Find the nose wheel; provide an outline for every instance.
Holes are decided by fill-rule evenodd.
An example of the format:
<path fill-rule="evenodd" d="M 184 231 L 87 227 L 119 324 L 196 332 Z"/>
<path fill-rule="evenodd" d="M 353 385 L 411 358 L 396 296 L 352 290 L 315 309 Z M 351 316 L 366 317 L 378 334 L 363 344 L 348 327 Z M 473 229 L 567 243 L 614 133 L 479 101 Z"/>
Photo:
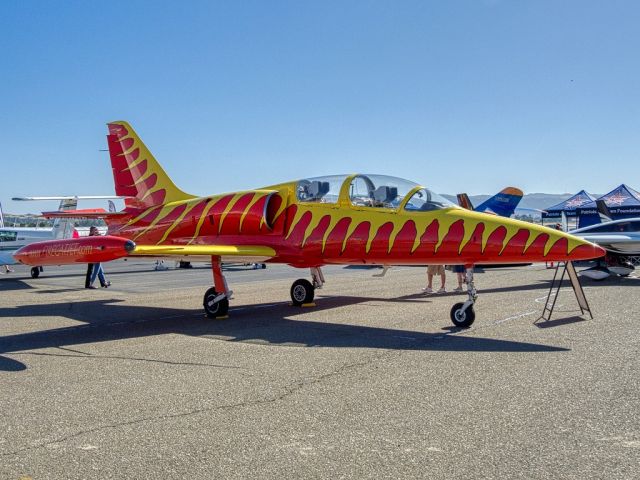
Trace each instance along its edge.
<path fill-rule="evenodd" d="M 465 309 L 465 304 L 468 302 L 460 302 L 453 305 L 450 313 L 450 317 L 453 323 L 457 327 L 462 328 L 466 328 L 470 327 L 473 323 L 475 319 L 475 313 L 473 309 L 473 305 L 468 305 Z"/>
<path fill-rule="evenodd" d="M 477 292 L 474 285 L 473 278 L 473 267 L 466 269 L 466 278 L 468 298 L 465 302 L 460 302 L 453 305 L 450 314 L 450 318 L 455 326 L 461 328 L 469 328 L 475 320 L 475 313 L 473 307 L 477 298 Z"/>

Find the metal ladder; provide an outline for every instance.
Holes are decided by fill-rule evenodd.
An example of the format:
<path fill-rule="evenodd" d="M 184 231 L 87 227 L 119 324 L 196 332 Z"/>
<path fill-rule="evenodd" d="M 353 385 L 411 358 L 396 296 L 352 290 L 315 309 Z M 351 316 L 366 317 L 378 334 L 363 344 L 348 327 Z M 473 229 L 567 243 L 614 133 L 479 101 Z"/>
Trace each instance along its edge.
<path fill-rule="evenodd" d="M 573 263 L 569 262 L 557 262 L 554 275 L 543 311 L 539 319 L 543 319 L 549 321 L 553 312 L 565 274 L 567 272 L 579 306 L 581 310 L 581 316 L 588 312 L 592 320 L 593 316 L 588 303 L 578 276 Z M 558 274 L 561 267 L 563 271 L 558 279 Z"/>

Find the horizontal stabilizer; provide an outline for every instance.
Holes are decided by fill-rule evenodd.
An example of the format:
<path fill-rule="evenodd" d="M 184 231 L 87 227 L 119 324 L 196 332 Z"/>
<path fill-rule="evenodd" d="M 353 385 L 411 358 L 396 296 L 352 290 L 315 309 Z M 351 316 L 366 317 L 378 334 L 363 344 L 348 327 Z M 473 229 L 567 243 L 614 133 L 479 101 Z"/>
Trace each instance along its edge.
<path fill-rule="evenodd" d="M 129 215 L 127 212 L 107 212 L 106 210 L 98 208 L 99 209 L 86 209 L 74 210 L 56 211 L 42 212 L 42 216 L 48 219 L 55 218 L 93 219 L 110 219 L 117 218 Z"/>
<path fill-rule="evenodd" d="M 194 255 L 207 256 L 231 256 L 254 257 L 272 257 L 276 255 L 275 250 L 270 247 L 262 246 L 253 246 L 249 245 L 243 246 L 213 245 L 154 245 L 150 246 L 144 245 L 137 245 L 131 255 L 158 256 L 190 256 Z"/>
<path fill-rule="evenodd" d="M 56 196 L 22 197 L 13 197 L 12 200 L 15 201 L 42 201 L 65 200 L 106 200 L 121 199 L 125 199 L 128 197 L 118 196 L 79 196 L 72 195 L 68 196 Z"/>

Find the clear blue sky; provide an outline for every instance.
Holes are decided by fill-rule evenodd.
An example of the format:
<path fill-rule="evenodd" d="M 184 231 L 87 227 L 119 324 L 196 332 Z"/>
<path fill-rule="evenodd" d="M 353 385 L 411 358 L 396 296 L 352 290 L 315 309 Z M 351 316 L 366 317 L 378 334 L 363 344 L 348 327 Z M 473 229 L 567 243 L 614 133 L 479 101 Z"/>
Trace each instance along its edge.
<path fill-rule="evenodd" d="M 6 212 L 35 212 L 48 206 L 10 202 L 13 195 L 112 194 L 113 186 L 105 141 L 106 121 L 129 120 L 178 186 L 200 195 L 252 188 L 306 176 L 354 172 L 384 173 L 412 179 L 443 193 L 491 193 L 507 185 L 520 186 L 525 192 L 572 193 L 581 189 L 604 194 L 623 181 L 640 190 L 640 3 L 636 1 L 505 1 L 496 0 L 454 1 L 144 1 L 46 1 L 6 0 L 0 4 L 0 162 L 3 180 L 0 198 Z"/>

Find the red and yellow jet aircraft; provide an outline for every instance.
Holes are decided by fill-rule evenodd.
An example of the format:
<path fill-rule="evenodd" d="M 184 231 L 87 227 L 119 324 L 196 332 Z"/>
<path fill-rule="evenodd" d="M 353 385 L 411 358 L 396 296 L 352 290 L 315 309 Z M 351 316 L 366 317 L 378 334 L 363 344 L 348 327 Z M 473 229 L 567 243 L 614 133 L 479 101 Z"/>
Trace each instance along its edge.
<path fill-rule="evenodd" d="M 605 255 L 600 247 L 563 232 L 507 218 L 470 211 L 458 207 L 423 186 L 394 177 L 357 174 L 309 178 L 252 190 L 200 197 L 185 193 L 174 184 L 129 124 L 118 120 L 108 124 L 108 141 L 116 195 L 127 197 L 124 211 L 97 215 L 105 219 L 109 229 L 106 236 L 43 242 L 26 247 L 14 255 L 24 264 L 35 265 L 105 261 L 125 256 L 204 257 L 212 262 L 214 286 L 206 290 L 203 303 L 206 314 L 212 318 L 226 316 L 231 294 L 221 270 L 222 260 L 281 263 L 300 268 L 310 268 L 312 280 L 298 279 L 291 286 L 291 299 L 296 306 L 312 302 L 315 290 L 324 284 L 321 266 L 354 264 L 395 265 L 459 264 L 465 265 L 582 260 Z M 473 307 L 476 295 L 469 268 L 468 301 L 454 305 L 450 316 L 457 326 L 469 326 L 475 318 Z"/>

